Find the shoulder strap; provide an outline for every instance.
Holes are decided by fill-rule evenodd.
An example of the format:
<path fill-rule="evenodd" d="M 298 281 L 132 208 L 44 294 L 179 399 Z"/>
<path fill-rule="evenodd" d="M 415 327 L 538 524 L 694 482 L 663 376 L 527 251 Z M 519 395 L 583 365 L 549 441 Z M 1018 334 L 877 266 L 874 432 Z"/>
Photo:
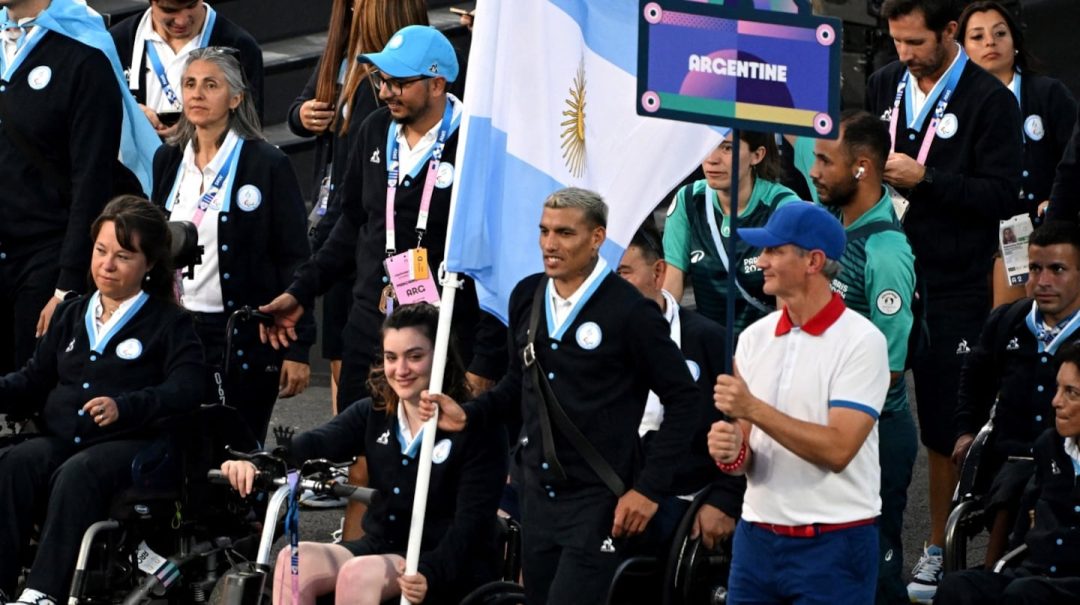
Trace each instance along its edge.
<path fill-rule="evenodd" d="M 556 456 L 551 421 L 553 416 L 557 427 L 610 490 L 618 497 L 622 496 L 626 491 L 625 485 L 611 466 L 581 432 L 565 412 L 559 402 L 535 353 L 534 341 L 539 327 L 540 313 L 547 301 L 545 299 L 547 279 L 541 278 L 535 292 L 529 321 L 528 342 L 523 354 L 523 360 L 541 396 L 541 404 L 538 408 L 541 432 L 541 440 L 545 458 L 558 479 L 566 479 L 566 473 Z"/>

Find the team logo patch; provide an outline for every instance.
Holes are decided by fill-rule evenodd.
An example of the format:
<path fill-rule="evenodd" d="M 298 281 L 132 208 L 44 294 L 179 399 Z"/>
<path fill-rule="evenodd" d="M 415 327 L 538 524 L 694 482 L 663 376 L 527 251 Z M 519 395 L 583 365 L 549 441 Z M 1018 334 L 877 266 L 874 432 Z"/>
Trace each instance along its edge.
<path fill-rule="evenodd" d="M 447 460 L 450 453 L 452 445 L 450 440 L 445 438 L 434 445 L 432 456 L 432 462 L 435 464 L 440 464 Z"/>
<path fill-rule="evenodd" d="M 73 338 L 69 343 L 65 349 L 65 353 L 69 353 L 73 351 L 75 344 L 75 339 Z"/>
<path fill-rule="evenodd" d="M 30 87 L 35 90 L 41 90 L 47 86 L 51 80 L 52 72 L 51 68 L 47 66 L 39 66 L 29 72 L 27 80 Z"/>
<path fill-rule="evenodd" d="M 1020 346 L 1018 341 L 1018 337 L 1013 337 L 1005 347 L 1007 351 L 1019 350 Z"/>
<path fill-rule="evenodd" d="M 725 223 L 721 225 L 721 229 L 720 229 L 722 236 L 726 237 L 730 237 L 730 226 L 729 224 L 725 222 Z"/>
<path fill-rule="evenodd" d="M 396 49 L 400 47 L 404 42 L 404 38 L 402 34 L 397 34 L 392 37 L 387 44 L 386 49 Z"/>
<path fill-rule="evenodd" d="M 881 292 L 877 298 L 876 303 L 877 309 L 885 315 L 890 316 L 894 315 L 902 309 L 902 297 L 894 290 L 886 290 Z"/>
<path fill-rule="evenodd" d="M 696 250 L 691 252 L 690 256 L 690 260 L 691 264 L 695 264 L 701 261 L 705 257 L 705 252 L 701 250 Z"/>
<path fill-rule="evenodd" d="M 673 215 L 678 206 L 678 196 L 675 196 L 669 204 L 666 212 L 666 216 L 669 217 Z"/>
<path fill-rule="evenodd" d="M 613 541 L 612 537 L 607 537 L 603 542 L 599 550 L 603 553 L 615 553 L 616 551 Z"/>
<path fill-rule="evenodd" d="M 390 430 L 385 430 L 376 441 L 377 444 L 383 445 L 387 445 L 389 440 Z"/>
<path fill-rule="evenodd" d="M 143 345 L 138 339 L 130 338 L 118 344 L 115 350 L 118 357 L 127 360 L 133 360 L 139 357 L 143 351 Z"/>
<path fill-rule="evenodd" d="M 371 156 L 369 162 L 377 164 L 381 163 L 380 155 L 380 151 L 377 147 Z"/>
<path fill-rule="evenodd" d="M 437 171 L 435 185 L 437 188 L 444 189 L 452 185 L 454 181 L 454 167 L 451 163 L 445 162 L 440 162 Z"/>
<path fill-rule="evenodd" d="M 956 350 L 956 355 L 964 355 L 970 353 L 970 348 L 966 339 L 961 339 Z"/>
<path fill-rule="evenodd" d="M 429 72 L 433 74 L 438 74 L 438 64 L 436 63 L 432 63 L 429 68 Z"/>
<path fill-rule="evenodd" d="M 940 121 L 937 128 L 937 136 L 943 139 L 948 139 L 955 135 L 958 129 L 958 119 L 956 115 L 952 113 L 948 113 L 943 116 Z"/>
<path fill-rule="evenodd" d="M 687 360 L 686 363 L 689 370 L 695 382 L 699 379 L 701 374 L 701 370 L 699 364 L 691 360 Z"/>
<path fill-rule="evenodd" d="M 600 327 L 594 322 L 586 322 L 579 327 L 576 332 L 576 342 L 582 348 L 588 350 L 593 350 L 601 344 L 602 340 L 602 332 Z"/>
<path fill-rule="evenodd" d="M 257 186 L 248 184 L 240 188 L 237 194 L 237 204 L 240 209 L 246 212 L 250 212 L 255 210 L 261 205 L 262 197 L 261 192 Z"/>
<path fill-rule="evenodd" d="M 1041 140 L 1045 134 L 1045 130 L 1042 118 L 1036 114 L 1032 114 L 1025 119 L 1024 126 L 1024 131 L 1028 137 L 1035 141 Z"/>

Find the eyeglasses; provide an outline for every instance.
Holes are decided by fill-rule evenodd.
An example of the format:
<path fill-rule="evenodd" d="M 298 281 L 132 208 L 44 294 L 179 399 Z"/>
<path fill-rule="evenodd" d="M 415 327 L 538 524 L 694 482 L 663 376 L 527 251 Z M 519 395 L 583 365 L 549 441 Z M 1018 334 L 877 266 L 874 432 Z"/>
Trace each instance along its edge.
<path fill-rule="evenodd" d="M 376 91 L 380 91 L 385 84 L 392 95 L 399 96 L 403 94 L 405 88 L 411 84 L 428 78 L 424 76 L 402 79 L 388 77 L 378 71 L 373 71 L 371 74 L 373 84 Z"/>

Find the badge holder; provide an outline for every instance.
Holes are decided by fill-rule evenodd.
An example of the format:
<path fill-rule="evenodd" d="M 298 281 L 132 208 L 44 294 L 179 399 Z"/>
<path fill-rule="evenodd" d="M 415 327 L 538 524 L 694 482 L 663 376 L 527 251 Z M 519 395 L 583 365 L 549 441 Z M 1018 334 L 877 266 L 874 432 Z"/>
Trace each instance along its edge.
<path fill-rule="evenodd" d="M 388 258 L 384 264 L 390 283 L 383 290 L 380 310 L 387 314 L 392 313 L 392 300 L 399 304 L 412 304 L 424 302 L 437 305 L 439 301 L 439 294 L 429 267 L 426 248 L 415 248 Z"/>

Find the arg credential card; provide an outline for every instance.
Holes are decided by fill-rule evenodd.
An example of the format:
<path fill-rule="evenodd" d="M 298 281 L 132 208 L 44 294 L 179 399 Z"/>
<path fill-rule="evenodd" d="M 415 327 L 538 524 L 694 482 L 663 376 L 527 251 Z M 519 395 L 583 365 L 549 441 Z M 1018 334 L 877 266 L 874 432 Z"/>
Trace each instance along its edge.
<path fill-rule="evenodd" d="M 1025 213 L 1000 222 L 999 231 L 999 244 L 1003 259 L 1009 285 L 1018 285 L 1026 283 L 1028 279 L 1028 242 L 1034 229 L 1029 215 Z"/>

